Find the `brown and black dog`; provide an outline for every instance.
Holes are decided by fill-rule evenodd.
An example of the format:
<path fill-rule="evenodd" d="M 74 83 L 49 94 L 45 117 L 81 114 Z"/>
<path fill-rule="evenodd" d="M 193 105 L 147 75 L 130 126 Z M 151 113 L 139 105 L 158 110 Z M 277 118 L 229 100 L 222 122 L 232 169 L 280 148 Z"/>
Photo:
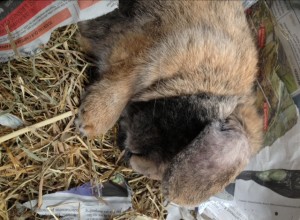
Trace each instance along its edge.
<path fill-rule="evenodd" d="M 223 189 L 241 172 L 253 154 L 257 152 L 261 144 L 262 136 L 262 122 L 254 105 L 255 99 L 253 87 L 257 71 L 257 51 L 247 23 L 241 1 L 150 0 L 120 0 L 118 9 L 95 19 L 79 23 L 80 34 L 79 41 L 86 54 L 92 58 L 97 68 L 98 80 L 88 87 L 80 107 L 77 125 L 81 133 L 90 137 L 105 133 L 119 120 L 121 141 L 130 156 L 129 160 L 133 169 L 151 178 L 161 180 L 164 194 L 169 200 L 181 205 L 189 206 L 196 205 Z"/>

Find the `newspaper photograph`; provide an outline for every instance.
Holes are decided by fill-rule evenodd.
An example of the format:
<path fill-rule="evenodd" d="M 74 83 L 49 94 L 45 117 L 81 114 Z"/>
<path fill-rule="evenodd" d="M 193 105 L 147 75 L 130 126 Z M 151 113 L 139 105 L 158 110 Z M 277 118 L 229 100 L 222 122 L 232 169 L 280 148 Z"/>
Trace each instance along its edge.
<path fill-rule="evenodd" d="M 273 17 L 269 7 L 265 1 L 260 1 L 253 9 L 252 15 L 250 16 L 249 21 L 257 35 L 257 40 L 260 41 L 263 36 L 264 45 L 257 45 L 260 47 L 259 58 L 259 74 L 257 82 L 257 105 L 260 112 L 264 119 L 264 123 L 265 137 L 264 146 L 270 146 L 278 138 L 282 136 L 295 125 L 298 119 L 298 110 L 290 92 L 291 86 L 281 79 L 282 72 L 287 73 L 291 68 L 285 68 L 287 64 L 282 65 L 280 58 L 282 55 L 279 50 L 280 46 L 280 40 L 276 35 Z M 292 85 L 296 85 L 295 81 L 290 80 Z M 260 32 L 264 30 L 264 34 Z"/>
<path fill-rule="evenodd" d="M 296 0 L 292 0 L 288 1 L 270 1 L 269 3 L 272 14 L 274 18 L 275 26 L 274 28 L 276 35 L 279 39 L 279 63 L 282 65 L 278 72 L 278 75 L 285 84 L 289 92 L 292 96 L 299 109 L 300 107 L 300 30 L 300 2 Z"/>

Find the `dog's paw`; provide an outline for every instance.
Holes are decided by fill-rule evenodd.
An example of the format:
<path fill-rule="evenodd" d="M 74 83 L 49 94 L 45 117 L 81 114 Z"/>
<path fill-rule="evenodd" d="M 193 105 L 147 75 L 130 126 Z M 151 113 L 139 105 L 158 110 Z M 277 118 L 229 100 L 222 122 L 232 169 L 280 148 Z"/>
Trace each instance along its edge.
<path fill-rule="evenodd" d="M 111 106 L 107 105 L 107 101 L 104 96 L 95 92 L 88 92 L 82 100 L 82 102 L 79 108 L 78 114 L 77 118 L 75 122 L 77 129 L 81 135 L 88 137 L 95 137 L 104 134 L 113 126 L 115 122 L 113 109 L 111 109 Z"/>
<path fill-rule="evenodd" d="M 76 122 L 77 130 L 83 135 L 89 137 L 95 137 L 106 133 L 110 129 L 111 129 L 120 117 L 121 113 L 128 101 L 128 97 L 120 95 L 120 91 L 119 91 L 109 84 L 104 88 L 103 84 L 108 83 L 103 81 L 102 79 L 101 83 L 94 84 L 88 88 L 88 90 L 81 102 L 79 109 L 78 116 Z"/>
<path fill-rule="evenodd" d="M 101 110 L 99 109 L 94 108 L 93 103 L 83 100 L 83 103 L 80 105 L 77 118 L 76 117 L 75 123 L 77 130 L 78 131 L 79 131 L 82 136 L 90 137 L 94 137 L 100 135 L 103 131 L 103 127 L 101 130 L 100 126 L 101 122 L 99 121 L 98 116 L 99 115 Z"/>

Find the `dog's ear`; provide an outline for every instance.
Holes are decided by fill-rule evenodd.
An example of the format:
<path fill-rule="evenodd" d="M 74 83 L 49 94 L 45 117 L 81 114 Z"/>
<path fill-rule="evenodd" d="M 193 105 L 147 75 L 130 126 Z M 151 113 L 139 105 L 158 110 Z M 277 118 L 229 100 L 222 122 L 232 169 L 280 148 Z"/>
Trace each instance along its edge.
<path fill-rule="evenodd" d="M 226 187 L 241 171 L 247 163 L 251 155 L 251 151 L 246 133 L 240 121 L 235 116 L 231 116 L 224 121 L 215 121 L 210 124 L 183 150 L 174 157 L 164 174 L 162 184 L 162 190 L 168 200 L 183 206 L 193 206 L 199 204 Z"/>

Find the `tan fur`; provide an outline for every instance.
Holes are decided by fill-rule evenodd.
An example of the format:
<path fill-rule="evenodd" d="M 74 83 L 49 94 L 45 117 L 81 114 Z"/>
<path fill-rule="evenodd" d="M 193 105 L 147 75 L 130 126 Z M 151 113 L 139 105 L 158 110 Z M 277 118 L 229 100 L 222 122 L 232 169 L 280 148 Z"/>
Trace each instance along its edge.
<path fill-rule="evenodd" d="M 95 91 L 101 91 L 99 95 L 88 98 L 82 104 L 81 108 L 86 110 L 81 115 L 83 128 L 87 128 L 85 134 L 91 136 L 106 133 L 117 120 L 127 102 L 132 98 L 137 101 L 184 94 L 207 93 L 222 95 L 234 95 L 243 96 L 250 93 L 256 73 L 257 54 L 244 16 L 241 4 L 237 1 L 175 1 L 170 5 L 168 1 L 160 1 L 168 7 L 169 11 L 157 11 L 161 23 L 159 28 L 155 26 L 156 20 L 146 15 L 133 23 L 119 38 L 110 43 L 112 48 L 108 61 L 109 70 L 104 74 L 105 80 L 99 82 Z M 98 45 L 88 45 L 89 40 L 82 36 L 82 41 L 87 52 Z M 108 100 L 104 103 L 103 99 L 109 99 L 111 95 L 115 96 L 113 103 Z M 145 3 L 150 9 L 152 3 Z"/>
<path fill-rule="evenodd" d="M 134 156 L 131 161 L 134 169 L 153 178 L 163 180 L 164 193 L 171 200 L 179 204 L 188 205 L 194 205 L 203 201 L 215 193 L 221 190 L 236 177 L 245 166 L 251 156 L 258 151 L 262 141 L 262 122 L 254 106 L 253 84 L 256 77 L 257 67 L 257 53 L 240 1 L 194 1 L 137 0 L 136 9 L 127 13 L 134 14 L 129 18 L 123 15 L 117 10 L 99 20 L 86 21 L 80 25 L 81 36 L 80 42 L 86 53 L 96 57 L 103 78 L 90 86 L 81 104 L 77 123 L 81 132 L 85 135 L 91 137 L 106 133 L 116 122 L 129 101 L 145 101 L 161 98 L 197 94 L 206 94 L 210 96 L 234 96 L 233 101 L 220 105 L 220 112 L 225 113 L 219 118 L 233 120 L 227 126 L 233 126 L 232 143 L 224 133 L 216 133 L 208 127 L 207 134 L 214 138 L 199 145 L 205 149 L 207 143 L 211 143 L 213 147 L 207 151 L 212 157 L 205 155 L 192 155 L 200 146 L 191 144 L 187 149 L 177 155 L 170 165 L 162 164 L 156 164 L 149 160 Z M 195 176 L 191 176 L 191 164 L 199 161 Z M 219 140 L 226 141 L 224 150 L 220 145 Z M 194 179 L 198 180 L 202 178 L 203 182 L 193 183 Z M 218 130 L 218 125 L 210 125 Z M 236 155 L 231 162 L 231 154 Z M 209 137 L 204 136 L 203 140 Z"/>
<path fill-rule="evenodd" d="M 237 107 L 233 113 L 239 120 L 242 124 L 247 134 L 248 138 L 250 142 L 251 150 L 251 154 L 254 155 L 260 148 L 262 144 L 263 138 L 263 122 L 262 118 L 258 115 L 257 110 L 255 106 L 255 97 L 253 96 L 249 96 L 244 98 L 244 102 L 238 106 Z"/>

